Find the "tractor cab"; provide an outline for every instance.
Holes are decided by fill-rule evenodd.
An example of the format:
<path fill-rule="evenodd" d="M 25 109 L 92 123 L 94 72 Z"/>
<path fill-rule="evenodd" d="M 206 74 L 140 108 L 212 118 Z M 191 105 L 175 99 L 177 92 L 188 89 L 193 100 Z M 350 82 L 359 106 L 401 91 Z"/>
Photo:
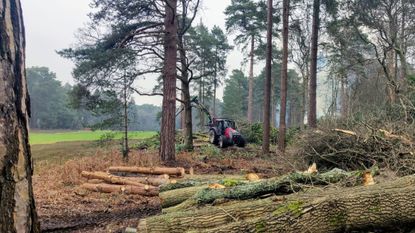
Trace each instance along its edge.
<path fill-rule="evenodd" d="M 245 141 L 245 140 L 242 136 L 236 129 L 236 125 L 234 121 L 226 118 L 213 118 L 209 125 L 209 139 L 212 144 L 218 145 L 222 148 L 233 145 L 237 145 L 239 147 L 244 147 L 246 142 Z"/>

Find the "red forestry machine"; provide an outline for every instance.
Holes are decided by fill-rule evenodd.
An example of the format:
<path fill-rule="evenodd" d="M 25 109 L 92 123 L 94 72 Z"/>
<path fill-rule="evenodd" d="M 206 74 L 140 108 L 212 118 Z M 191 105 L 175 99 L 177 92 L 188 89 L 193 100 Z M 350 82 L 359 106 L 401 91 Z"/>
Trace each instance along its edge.
<path fill-rule="evenodd" d="M 235 121 L 227 118 L 212 118 L 210 113 L 205 106 L 198 101 L 197 97 L 195 97 L 191 100 L 192 106 L 197 108 L 204 112 L 207 116 L 209 120 L 208 124 L 209 130 L 209 140 L 211 144 L 218 145 L 221 149 L 226 147 L 235 145 L 239 147 L 245 147 L 246 141 L 242 135 L 236 130 L 236 126 Z M 184 111 L 182 110 L 177 113 L 177 115 Z"/>

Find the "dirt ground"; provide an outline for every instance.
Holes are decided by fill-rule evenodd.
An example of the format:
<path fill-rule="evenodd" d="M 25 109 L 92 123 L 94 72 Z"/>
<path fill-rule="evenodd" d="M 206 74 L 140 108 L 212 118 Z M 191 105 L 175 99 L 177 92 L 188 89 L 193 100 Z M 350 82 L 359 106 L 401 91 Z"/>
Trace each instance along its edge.
<path fill-rule="evenodd" d="M 80 177 L 80 171 L 105 171 L 109 166 L 124 165 L 121 161 L 121 156 L 117 150 L 97 150 L 93 156 L 81 157 L 77 159 L 69 160 L 62 165 L 58 164 L 44 163 L 38 167 L 33 179 L 36 205 L 43 232 L 120 232 L 128 226 L 135 227 L 140 219 L 161 212 L 160 201 L 158 197 L 151 198 L 134 195 L 105 194 L 88 192 L 80 189 L 79 185 L 86 181 Z M 287 166 L 275 156 L 261 158 L 257 156 L 258 148 L 249 147 L 245 149 L 230 148 L 220 151 L 210 147 L 208 151 L 199 149 L 192 153 L 178 153 L 177 161 L 173 166 L 193 167 L 196 174 L 230 174 L 242 175 L 252 171 L 264 178 L 281 174 L 287 171 Z M 132 151 L 128 165 L 149 166 L 160 165 L 156 151 Z"/>

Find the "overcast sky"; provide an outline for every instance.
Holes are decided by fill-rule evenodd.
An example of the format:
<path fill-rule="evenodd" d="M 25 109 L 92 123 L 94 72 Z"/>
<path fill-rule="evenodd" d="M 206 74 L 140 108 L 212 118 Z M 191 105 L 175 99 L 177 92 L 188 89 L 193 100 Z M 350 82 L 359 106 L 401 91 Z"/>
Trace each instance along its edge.
<path fill-rule="evenodd" d="M 72 62 L 62 58 L 55 51 L 69 47 L 76 42 L 75 34 L 79 28 L 83 27 L 88 20 L 87 14 L 90 12 L 89 4 L 89 0 L 22 0 L 23 11 L 26 29 L 27 47 L 27 67 L 36 66 L 42 66 L 49 67 L 51 71 L 55 72 L 59 80 L 73 84 L 71 73 L 73 66 Z M 203 23 L 211 28 L 215 25 L 220 26 L 224 31 L 225 25 L 225 20 L 224 9 L 230 4 L 231 0 L 205 0 L 196 23 L 202 18 Z M 241 68 L 242 54 L 235 49 L 228 58 L 228 73 L 234 69 Z M 141 97 L 135 96 L 135 100 L 137 104 L 149 103 L 157 105 L 161 105 L 161 98 L 157 97 Z M 144 90 L 152 90 L 154 83 L 150 78 L 137 83 L 138 87 Z M 222 98 L 223 92 L 223 88 L 219 88 L 218 98 Z M 256 68 L 257 72 L 261 68 Z"/>

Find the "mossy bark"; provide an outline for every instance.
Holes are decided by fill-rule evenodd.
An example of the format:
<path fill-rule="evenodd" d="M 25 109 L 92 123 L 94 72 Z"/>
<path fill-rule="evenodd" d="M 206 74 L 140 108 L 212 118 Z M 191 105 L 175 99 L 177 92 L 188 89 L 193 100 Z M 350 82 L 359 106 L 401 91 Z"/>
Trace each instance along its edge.
<path fill-rule="evenodd" d="M 326 185 L 332 183 L 336 183 L 352 177 L 360 178 L 362 172 L 358 171 L 354 172 L 346 172 L 340 169 L 334 169 L 326 173 L 318 174 L 293 173 L 285 176 L 273 178 L 222 189 L 208 189 L 210 188 L 202 189 L 193 196 L 175 208 L 175 211 L 180 211 L 198 204 L 207 204 L 212 203 L 216 200 L 224 199 L 243 200 L 260 197 L 261 196 L 271 194 L 277 194 L 279 195 L 288 194 L 302 190 L 304 184 L 321 185 Z"/>
<path fill-rule="evenodd" d="M 159 195 L 162 201 L 162 208 L 166 208 L 174 206 L 179 204 L 185 201 L 190 198 L 194 195 L 199 191 L 207 187 L 207 185 L 205 186 L 199 186 L 176 189 L 168 191 L 161 192 L 160 195 Z"/>
<path fill-rule="evenodd" d="M 410 224 L 415 223 L 415 176 L 408 176 L 395 181 L 366 187 L 362 186 L 358 187 L 301 193 L 277 198 L 273 197 L 265 199 L 250 201 L 242 201 L 228 206 L 208 207 L 197 210 L 192 210 L 184 212 L 177 212 L 148 218 L 140 221 L 138 228 L 139 232 L 264 232 L 340 232 L 358 230 L 386 228 L 392 226 Z"/>

